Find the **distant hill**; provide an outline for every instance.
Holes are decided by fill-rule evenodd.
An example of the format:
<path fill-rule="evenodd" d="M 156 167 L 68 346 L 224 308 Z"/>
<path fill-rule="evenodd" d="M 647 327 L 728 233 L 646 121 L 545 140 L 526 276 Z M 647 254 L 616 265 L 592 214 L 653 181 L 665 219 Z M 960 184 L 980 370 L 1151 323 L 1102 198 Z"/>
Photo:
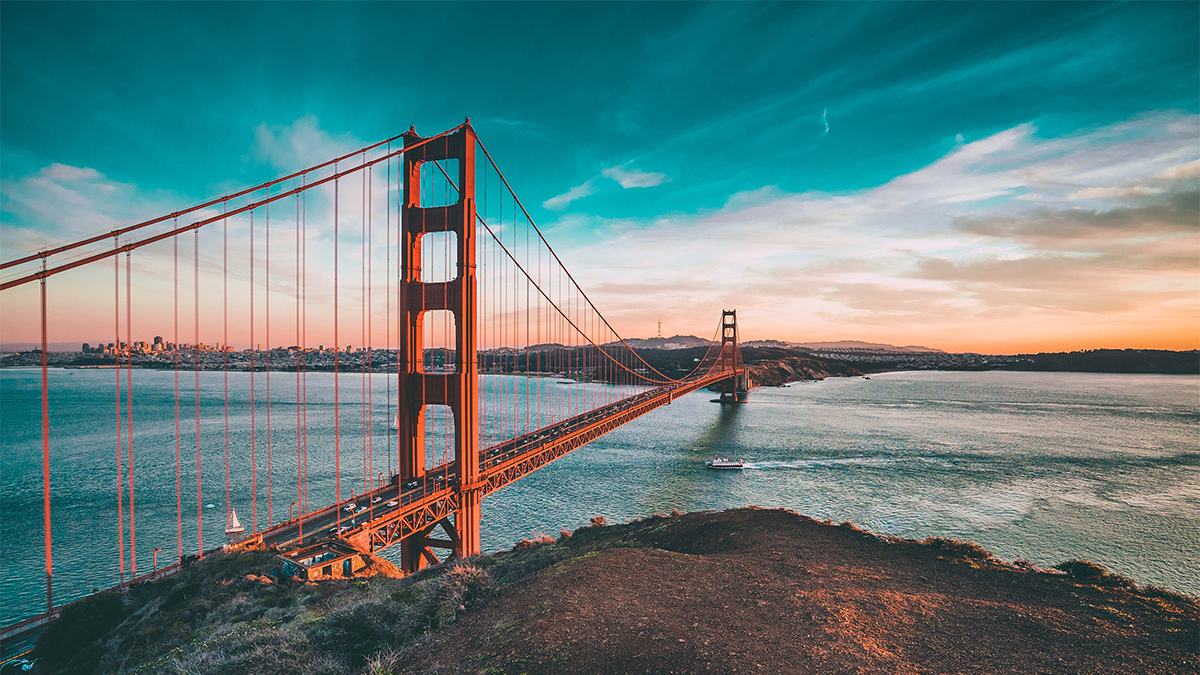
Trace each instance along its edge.
<path fill-rule="evenodd" d="M 740 343 L 745 347 L 772 348 L 799 348 L 815 350 L 851 350 L 905 353 L 946 353 L 942 350 L 917 345 L 899 346 L 883 343 L 872 343 L 854 340 L 831 342 L 792 342 L 777 340 L 755 340 Z M 699 347 L 707 347 L 711 341 L 691 335 L 677 335 L 666 338 L 626 338 L 625 342 L 631 347 L 639 349 L 665 349 L 669 350 Z"/>
<path fill-rule="evenodd" d="M 41 344 L 32 342 L 0 342 L 0 353 L 13 353 L 25 351 L 37 350 L 41 350 Z M 58 352 L 79 352 L 81 347 L 82 342 L 51 342 L 47 345 L 49 353 Z"/>
<path fill-rule="evenodd" d="M 1098 349 L 1070 352 L 1027 354 L 1021 354 L 1013 362 L 1002 366 L 1011 370 L 1085 372 L 1121 373 L 1196 374 L 1200 374 L 1200 351 L 1182 351 L 1130 349 L 1118 350 Z"/>
<path fill-rule="evenodd" d="M 898 346 L 885 343 L 873 343 L 855 340 L 848 340 L 829 342 L 787 342 L 775 340 L 761 340 L 742 343 L 746 346 L 755 347 L 795 347 L 816 350 L 850 350 L 907 353 L 947 353 L 942 350 L 918 345 Z"/>
<path fill-rule="evenodd" d="M 663 349 L 670 350 L 709 346 L 711 341 L 694 336 L 677 335 L 667 338 L 626 338 L 625 343 L 635 349 Z"/>

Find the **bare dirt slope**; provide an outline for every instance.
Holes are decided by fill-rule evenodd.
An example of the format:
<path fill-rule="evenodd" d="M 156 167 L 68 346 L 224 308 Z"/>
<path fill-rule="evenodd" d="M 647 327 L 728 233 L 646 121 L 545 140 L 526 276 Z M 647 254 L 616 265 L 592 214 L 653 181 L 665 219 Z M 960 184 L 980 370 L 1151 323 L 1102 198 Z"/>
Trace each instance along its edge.
<path fill-rule="evenodd" d="M 518 582 L 497 587 L 493 596 L 463 614 L 459 620 L 380 664 L 393 672 L 564 673 L 1141 673 L 1197 673 L 1200 614 L 1194 599 L 1146 588 L 1139 590 L 1126 579 L 1078 565 L 1073 576 L 1004 565 L 973 545 L 943 540 L 926 543 L 879 538 L 852 527 L 825 524 L 782 510 L 743 509 L 651 519 L 625 526 L 582 528 L 569 540 L 547 546 L 571 548 L 573 555 Z"/>

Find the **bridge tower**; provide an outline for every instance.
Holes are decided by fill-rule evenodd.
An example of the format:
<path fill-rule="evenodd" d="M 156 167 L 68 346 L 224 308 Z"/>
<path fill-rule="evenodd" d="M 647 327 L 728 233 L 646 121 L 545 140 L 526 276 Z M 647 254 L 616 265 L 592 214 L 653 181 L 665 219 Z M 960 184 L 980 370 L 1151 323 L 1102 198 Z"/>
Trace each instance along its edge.
<path fill-rule="evenodd" d="M 743 402 L 745 393 L 748 389 L 748 383 L 741 359 L 740 350 L 738 344 L 738 336 L 736 310 L 724 310 L 721 323 L 722 343 L 720 355 L 720 367 L 724 370 L 733 370 L 736 375 L 723 383 L 719 400 L 722 404 Z"/>
<path fill-rule="evenodd" d="M 457 500 L 453 523 L 447 517 L 402 540 L 402 567 L 411 573 L 437 560 L 429 547 L 452 548 L 454 555 L 460 558 L 480 553 L 480 512 L 482 491 L 479 485 L 478 406 L 478 373 L 476 331 L 477 293 L 475 223 L 475 163 L 476 135 L 468 121 L 459 131 L 404 153 L 401 225 L 400 336 L 398 374 L 399 408 L 399 483 L 424 478 L 426 449 L 424 421 L 426 405 L 444 405 L 453 414 L 454 458 L 451 468 Z M 423 326 L 426 312 L 439 310 L 452 311 L 455 325 L 454 373 L 425 373 Z M 420 200 L 421 164 L 457 160 L 458 202 L 438 207 L 422 207 Z M 422 272 L 422 236 L 440 232 L 453 233 L 456 240 L 455 278 L 442 282 L 425 282 Z M 440 523 L 452 541 L 429 539 L 430 533 Z M 412 127 L 404 136 L 406 147 L 422 140 Z"/>

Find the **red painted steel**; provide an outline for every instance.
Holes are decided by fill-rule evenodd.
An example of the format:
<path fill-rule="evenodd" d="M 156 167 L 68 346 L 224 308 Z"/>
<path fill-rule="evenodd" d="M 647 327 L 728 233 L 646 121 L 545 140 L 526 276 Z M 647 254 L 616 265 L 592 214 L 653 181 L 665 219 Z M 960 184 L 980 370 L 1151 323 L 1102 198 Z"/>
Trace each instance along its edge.
<path fill-rule="evenodd" d="M 178 287 L 179 283 L 178 274 L 178 238 L 174 238 L 173 243 L 173 363 L 174 399 L 175 447 L 176 473 L 178 561 L 183 559 L 182 498 L 181 444 L 180 427 L 179 370 L 179 323 L 178 312 L 179 308 Z"/>
<path fill-rule="evenodd" d="M 120 353 L 121 343 L 120 339 L 119 264 L 119 259 L 114 255 L 114 359 L 116 414 L 116 488 L 118 512 L 118 529 L 119 583 L 124 583 L 124 542 L 123 485 L 122 455 L 123 451 L 122 434 L 122 404 L 120 377 Z M 119 248 L 119 242 L 114 236 L 114 248 Z"/>
<path fill-rule="evenodd" d="M 44 278 L 40 284 L 41 316 L 41 374 L 42 382 L 41 397 L 42 419 L 42 447 L 43 509 L 47 612 L 53 611 L 52 581 L 52 558 L 49 449 L 48 354 L 46 287 Z"/>
<path fill-rule="evenodd" d="M 129 496 L 129 532 L 130 554 L 130 572 L 132 578 L 137 576 L 135 526 L 134 471 L 133 438 L 133 400 L 132 361 L 133 348 L 132 329 L 132 314 L 131 251 L 126 251 L 126 305 L 128 346 L 127 351 L 127 363 L 126 412 L 128 457 L 127 462 L 127 481 Z"/>
<path fill-rule="evenodd" d="M 412 129 L 404 135 L 403 204 L 401 209 L 400 364 L 398 368 L 400 483 L 425 477 L 425 410 L 428 405 L 448 406 L 453 416 L 455 468 L 459 486 L 475 484 L 478 471 L 478 372 L 475 317 L 476 298 L 474 181 L 476 136 L 469 123 L 435 143 L 429 143 Z M 425 313 L 439 310 L 452 311 L 455 321 L 455 371 L 451 374 L 425 373 Z M 448 207 L 421 207 L 421 167 L 423 163 L 457 159 L 459 171 L 458 201 Z M 456 238 L 456 278 L 442 282 L 427 282 L 422 272 L 422 236 L 436 232 L 453 232 Z M 476 490 L 463 491 L 453 521 L 459 557 L 479 554 L 480 493 Z M 402 566 L 410 571 L 421 568 L 429 561 L 428 546 L 414 537 L 402 545 Z"/>

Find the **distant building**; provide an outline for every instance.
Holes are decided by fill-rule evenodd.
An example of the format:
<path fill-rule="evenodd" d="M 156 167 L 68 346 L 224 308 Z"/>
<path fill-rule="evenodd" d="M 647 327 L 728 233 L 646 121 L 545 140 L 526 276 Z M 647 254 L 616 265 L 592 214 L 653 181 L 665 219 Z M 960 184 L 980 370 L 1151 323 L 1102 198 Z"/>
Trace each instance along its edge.
<path fill-rule="evenodd" d="M 90 343 L 83 343 L 81 348 L 81 352 L 85 354 L 89 353 L 91 352 L 91 348 L 89 344 Z"/>

